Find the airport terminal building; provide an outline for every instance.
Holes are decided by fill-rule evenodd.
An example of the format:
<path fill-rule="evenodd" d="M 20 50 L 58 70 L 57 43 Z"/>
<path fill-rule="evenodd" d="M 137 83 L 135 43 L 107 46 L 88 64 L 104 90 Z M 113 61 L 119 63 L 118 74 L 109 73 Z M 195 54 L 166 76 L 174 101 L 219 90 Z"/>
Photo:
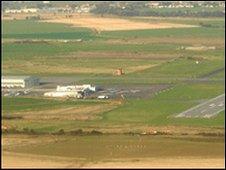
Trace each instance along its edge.
<path fill-rule="evenodd" d="M 38 85 L 39 85 L 39 79 L 37 77 L 29 76 L 2 76 L 1 85 L 1 87 L 6 88 L 17 88 L 15 87 L 26 88 L 32 87 Z"/>

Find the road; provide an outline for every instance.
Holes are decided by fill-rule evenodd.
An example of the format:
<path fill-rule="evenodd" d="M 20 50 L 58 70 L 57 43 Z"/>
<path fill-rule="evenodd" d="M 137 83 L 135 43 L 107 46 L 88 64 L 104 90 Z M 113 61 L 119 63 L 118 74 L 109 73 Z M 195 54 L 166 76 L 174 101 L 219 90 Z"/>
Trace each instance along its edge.
<path fill-rule="evenodd" d="M 225 110 L 225 94 L 222 94 L 205 102 L 198 105 L 179 114 L 175 117 L 199 117 L 208 118 L 212 117 L 216 115 L 220 112 L 224 110 Z"/>

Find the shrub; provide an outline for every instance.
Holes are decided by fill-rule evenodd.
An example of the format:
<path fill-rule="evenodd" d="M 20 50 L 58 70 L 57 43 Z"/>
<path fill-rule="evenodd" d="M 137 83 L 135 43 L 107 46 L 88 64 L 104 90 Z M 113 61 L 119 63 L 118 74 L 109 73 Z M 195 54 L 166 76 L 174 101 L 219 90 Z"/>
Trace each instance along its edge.
<path fill-rule="evenodd" d="M 60 129 L 57 133 L 58 135 L 62 135 L 65 134 L 64 129 Z"/>
<path fill-rule="evenodd" d="M 84 133 L 82 129 L 77 129 L 79 130 L 70 131 L 70 134 L 73 135 L 82 135 Z"/>
<path fill-rule="evenodd" d="M 95 135 L 102 135 L 103 133 L 99 131 L 95 130 L 92 130 L 90 133 L 90 134 Z"/>

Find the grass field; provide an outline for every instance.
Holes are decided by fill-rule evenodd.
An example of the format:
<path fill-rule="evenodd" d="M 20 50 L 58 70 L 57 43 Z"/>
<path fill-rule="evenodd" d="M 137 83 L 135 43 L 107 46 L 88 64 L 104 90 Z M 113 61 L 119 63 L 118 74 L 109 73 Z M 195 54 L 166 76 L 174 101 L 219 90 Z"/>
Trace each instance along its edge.
<path fill-rule="evenodd" d="M 145 76 L 148 74 L 153 77 L 159 76 L 161 74 L 154 76 L 156 71 L 168 76 L 164 73 L 170 74 L 171 76 L 178 76 L 178 72 L 177 69 L 186 68 L 187 70 L 183 69 L 184 72 L 179 73 L 185 77 L 194 75 L 189 73 L 201 74 L 203 72 L 207 72 L 223 66 L 223 49 L 212 51 L 193 51 L 191 52 L 183 50 L 178 50 L 178 46 L 174 45 L 154 44 L 139 45 L 133 44 L 118 45 L 114 44 L 92 43 L 78 44 L 62 44 L 58 43 L 54 44 L 15 44 L 7 43 L 3 45 L 3 74 L 37 74 L 48 75 L 85 73 L 102 74 L 112 74 L 116 68 L 121 67 L 128 73 L 145 70 L 141 73 Z M 201 56 L 208 59 L 201 61 L 199 65 L 195 65 L 195 60 L 180 60 L 173 62 L 164 64 L 154 68 L 152 66 L 163 63 L 171 58 L 179 57 L 180 55 L 196 57 Z M 135 58 L 128 60 L 126 54 L 127 52 Z M 103 52 L 108 52 L 108 59 L 104 58 Z M 110 67 L 107 63 L 111 63 Z M 190 69 L 192 67 L 195 69 Z M 62 69 L 55 69 L 60 68 Z"/>
<path fill-rule="evenodd" d="M 123 131 L 128 131 L 128 126 L 123 127 L 123 125 L 130 125 L 135 127 L 152 126 L 167 126 L 165 125 L 208 127 L 224 127 L 224 112 L 222 112 L 217 116 L 211 119 L 199 118 L 185 119 L 187 118 L 174 118 L 173 116 L 212 97 L 222 94 L 224 90 L 224 85 L 219 83 L 218 84 L 212 83 L 199 83 L 189 85 L 185 84 L 179 85 L 169 90 L 164 91 L 158 94 L 153 98 L 148 100 L 140 99 L 131 99 L 126 101 L 125 104 L 120 105 L 109 102 L 105 103 L 106 108 L 105 109 L 103 103 L 101 109 L 97 108 L 99 107 L 97 102 L 92 102 L 82 101 L 77 103 L 77 101 L 69 101 L 65 102 L 59 101 L 49 101 L 50 105 L 49 110 L 55 107 L 57 115 L 61 115 L 61 120 L 52 118 L 58 118 L 47 110 L 44 117 L 43 112 L 38 112 L 37 110 L 44 109 L 47 103 L 45 100 L 37 100 L 40 104 L 32 108 L 33 99 L 27 99 L 23 101 L 24 105 L 15 105 L 15 103 L 21 103 L 20 98 L 3 98 L 3 113 L 7 113 L 9 107 L 9 103 L 14 103 L 14 107 L 11 108 L 11 112 L 20 111 L 22 114 L 15 114 L 24 117 L 24 119 L 18 120 L 3 120 L 3 124 L 13 127 L 15 126 L 20 129 L 27 128 L 42 132 L 55 132 L 61 129 L 68 131 L 80 128 L 106 128 L 105 132 L 109 126 L 113 127 L 118 126 Z M 82 122 L 79 121 L 77 109 L 84 115 L 92 116 L 98 114 L 98 116 L 92 120 L 86 119 Z M 76 118 L 73 120 L 67 119 L 63 119 L 64 117 L 69 115 Z M 34 121 L 36 120 L 35 116 L 27 116 L 30 114 L 34 114 L 39 117 L 41 121 Z M 28 110 L 28 107 L 32 113 L 27 112 L 28 114 L 21 112 Z M 66 108 L 66 110 L 62 110 L 58 112 L 57 108 Z M 93 107 L 92 111 L 86 108 L 91 105 Z M 73 110 L 69 109 L 73 106 Z M 109 130 L 112 131 L 111 127 Z M 83 110 L 83 106 L 85 105 Z"/>
<path fill-rule="evenodd" d="M 67 39 L 73 39 L 80 38 L 86 40 L 93 40 L 88 42 L 66 43 L 52 42 L 46 43 L 42 42 L 38 43 L 13 43 L 7 42 L 3 43 L 3 48 L 2 52 L 3 60 L 3 74 L 25 74 L 48 75 L 72 75 L 92 73 L 95 74 L 112 74 L 112 71 L 118 67 L 123 67 L 127 73 L 141 71 L 144 69 L 153 77 L 154 72 L 160 68 L 166 69 L 164 65 L 156 68 L 150 68 L 148 67 L 156 63 L 156 59 L 160 58 L 166 61 L 180 56 L 203 57 L 213 60 L 217 59 L 224 60 L 224 48 L 223 46 L 224 28 L 220 27 L 207 28 L 203 27 L 195 28 L 179 28 L 159 30 L 144 30 L 122 31 L 113 31 L 103 32 L 97 35 L 87 28 L 74 28 L 61 24 L 47 23 L 25 20 L 14 20 L 10 21 L 3 21 L 3 39 L 13 38 L 16 39 L 24 38 Z M 217 50 L 199 51 L 179 50 L 181 46 L 192 46 L 195 44 L 199 46 L 203 44 L 216 46 Z M 200 70 L 204 72 L 209 71 L 204 68 L 209 68 L 209 61 L 205 61 Z M 190 18 L 182 21 L 178 19 L 170 20 L 169 21 L 176 22 L 191 22 Z M 201 19 L 194 22 L 214 22 L 213 19 L 206 20 Z M 221 61 L 211 61 L 217 63 L 210 67 L 219 67 Z M 124 59 L 131 55 L 138 60 L 130 60 Z M 224 23 L 221 19 L 214 21 L 221 25 Z M 189 61 L 180 66 L 190 69 L 187 65 Z M 53 71 L 60 65 L 61 69 L 57 72 Z M 178 76 L 174 71 L 172 75 Z M 103 55 L 103 53 L 108 53 L 108 55 Z M 111 67 L 108 67 L 109 63 L 111 63 Z M 158 19 L 167 21 L 167 19 Z M 108 60 L 104 59 L 108 56 Z M 85 60 L 82 58 L 89 58 Z M 168 69 L 170 73 L 171 68 Z"/>
<path fill-rule="evenodd" d="M 224 28 L 212 28 L 198 27 L 196 28 L 178 28 L 168 29 L 164 29 L 164 31 L 158 29 L 154 30 L 142 30 L 136 31 L 138 30 L 124 31 L 119 31 L 103 32 L 103 35 L 109 38 L 118 38 L 122 37 L 127 38 L 148 37 L 185 37 L 183 38 L 195 36 L 202 37 L 219 37 L 224 36 Z"/>
<path fill-rule="evenodd" d="M 57 100 L 37 98 L 18 97 L 2 97 L 2 108 L 3 114 L 9 112 L 16 112 L 42 110 L 54 109 L 55 108 L 64 106 L 85 105 L 94 105 L 98 103 L 100 103 L 100 101 L 94 101 L 96 100 L 88 101 L 90 100 L 80 101 L 61 100 Z M 101 101 L 101 103 L 108 103 L 105 101 Z"/>
<path fill-rule="evenodd" d="M 94 77 L 89 77 L 85 78 L 79 82 L 83 83 L 87 83 L 89 82 L 101 84 L 143 84 L 162 83 L 176 83 L 190 79 L 197 78 L 207 74 L 219 68 L 225 67 L 224 66 L 223 59 L 207 60 L 203 60 L 198 63 L 200 64 L 195 64 L 196 60 L 192 59 L 181 58 L 179 59 L 168 62 L 166 61 L 160 63 L 154 67 L 148 68 L 129 74 L 125 75 L 122 77 L 107 76 L 103 77 L 98 76 Z M 148 62 L 148 59 L 144 61 Z M 223 76 L 220 77 L 223 79 Z M 219 57 L 222 58 L 222 56 Z"/>
<path fill-rule="evenodd" d="M 77 27 L 73 28 L 67 25 L 52 23 L 46 23 L 28 20 L 5 20 L 3 23 L 3 39 L 20 39 L 29 38 L 34 39 L 38 38 L 51 39 L 75 39 L 80 38 L 84 40 L 92 40 L 92 41 L 72 43 L 47 42 L 31 43 L 17 43 L 7 42 L 3 43 L 3 48 L 2 52 L 3 60 L 3 74 L 25 74 L 48 75 L 69 75 L 88 74 L 92 73 L 95 74 L 110 75 L 117 67 L 123 67 L 127 73 L 135 72 L 139 72 L 143 70 L 147 72 L 153 72 L 160 67 L 154 69 L 150 66 L 156 63 L 156 59 L 160 58 L 166 61 L 181 56 L 200 57 L 208 58 L 213 60 L 217 59 L 224 60 L 224 49 L 223 45 L 224 27 L 214 27 L 182 28 L 164 29 L 164 31 L 158 29 L 154 30 L 112 31 L 102 32 L 98 35 L 89 29 Z M 155 18 L 154 22 L 161 21 L 174 23 L 179 22 L 184 23 L 189 22 L 202 22 L 216 24 L 223 26 L 224 22 L 222 19 L 197 19 L 193 21 L 190 19 L 171 19 Z M 217 46 L 217 50 L 199 51 L 180 50 L 180 46 L 192 46 L 195 44 L 196 46 L 205 45 Z M 132 54 L 132 58 L 141 59 L 139 60 L 123 60 Z M 212 61 L 217 63 L 213 67 L 218 67 L 221 61 Z M 54 70 L 59 67 L 60 62 L 60 68 L 56 73 Z M 203 72 L 208 71 L 204 68 L 202 68 Z M 103 53 L 108 53 L 108 55 L 103 55 Z M 108 67 L 109 63 L 111 63 L 111 67 Z M 151 18 L 150 23 L 154 20 Z M 104 59 L 108 56 L 108 60 Z M 187 65 L 182 65 L 185 66 L 190 69 Z M 176 77 L 178 75 L 173 72 Z M 208 64 L 208 61 L 203 62 Z M 101 79 L 96 81 L 101 82 Z M 82 58 L 89 58 L 85 60 Z"/>
<path fill-rule="evenodd" d="M 225 77 L 225 71 L 224 70 L 218 73 L 212 77 L 213 81 L 215 79 L 224 79 Z"/>
<path fill-rule="evenodd" d="M 139 30 L 107 31 L 98 32 L 91 29 L 79 27 L 72 27 L 66 24 L 40 22 L 29 20 L 3 20 L 2 71 L 4 75 L 34 75 L 48 77 L 55 76 L 70 77 L 75 79 L 76 83 L 82 83 L 98 85 L 118 85 L 122 87 L 129 85 L 136 86 L 168 85 L 172 87 L 154 94 L 149 98 L 133 98 L 101 100 L 91 99 L 53 99 L 38 97 L 2 97 L 2 128 L 8 128 L 2 136 L 3 155 L 6 160 L 5 164 L 10 163 L 19 166 L 24 165 L 34 167 L 43 165 L 63 167 L 112 166 L 129 164 L 147 166 L 177 166 L 202 167 L 223 166 L 224 146 L 225 111 L 220 112 L 217 116 L 210 118 L 174 118 L 177 114 L 225 92 L 224 76 L 226 71 L 220 71 L 224 68 L 225 56 L 225 23 L 223 18 L 191 18 L 123 17 L 130 23 L 141 22 L 150 24 L 163 23 L 198 25 L 200 27 L 192 28 L 140 29 Z M 127 73 L 122 76 L 114 76 L 112 72 L 121 67 Z M 194 47 L 198 48 L 203 46 L 208 47 L 214 47 L 216 49 L 186 50 L 185 47 Z M 82 42 L 70 42 L 66 43 L 57 41 L 63 39 L 82 39 Z M 158 131 L 157 135 L 142 136 L 141 133 L 148 133 Z M 37 42 L 23 42 L 27 39 L 40 41 Z M 83 134 L 71 136 L 80 130 Z M 103 135 L 91 134 L 95 130 Z M 114 26 L 107 24 L 109 28 Z M 45 42 L 41 39 L 50 40 Z"/>
<path fill-rule="evenodd" d="M 43 23 L 35 21 L 29 20 L 15 20 L 17 21 L 11 20 L 5 20 L 3 26 L 3 38 L 22 39 L 79 39 L 88 40 L 93 39 L 96 37 L 95 35 L 90 29 L 77 27 L 78 28 L 72 28 L 67 25 L 61 24 L 47 23 Z"/>
<path fill-rule="evenodd" d="M 85 43 L 48 43 L 50 44 L 42 43 L 37 43 L 39 44 L 33 43 L 34 44 L 28 43 L 21 44 L 17 43 L 7 43 L 3 44 L 3 50 L 4 58 L 2 59 L 13 58 L 23 58 L 27 57 L 26 59 L 30 58 L 34 58 L 40 56 L 45 56 L 43 57 L 49 56 L 60 55 L 65 54 L 63 55 L 69 54 L 73 52 L 78 52 L 83 51 L 88 52 L 92 51 L 93 52 L 97 51 L 112 52 L 147 52 L 157 53 L 161 50 L 160 49 L 164 50 L 159 54 L 165 53 L 168 51 L 174 51 L 176 50 L 178 46 L 177 45 L 165 44 L 139 44 L 141 45 L 133 44 L 123 44 L 125 45 L 117 44 L 106 44 L 103 42 L 89 42 Z M 15 52 L 17 55 L 13 55 Z"/>
<path fill-rule="evenodd" d="M 205 84 L 199 83 L 201 84 L 187 85 L 179 85 L 173 89 L 168 91 L 163 92 L 159 94 L 151 100 L 128 100 L 125 105 L 105 114 L 103 118 L 103 121 L 118 123 L 133 123 L 153 125 L 171 125 L 169 124 L 178 125 L 188 125 L 211 126 L 224 126 L 224 121 L 221 116 L 225 116 L 223 112 L 218 116 L 212 119 L 206 119 L 194 118 L 196 119 L 173 118 L 172 116 L 177 114 L 183 111 L 188 109 L 193 106 L 196 105 L 206 99 L 214 97 L 224 92 L 224 84 Z"/>
<path fill-rule="evenodd" d="M 82 122 L 66 120 L 62 122 L 58 121 L 50 121 L 49 124 L 40 126 L 40 122 L 30 122 L 27 120 L 11 120 L 10 125 L 14 124 L 20 127 L 29 127 L 43 131 L 53 131 L 57 130 L 61 127 L 67 130 L 82 127 L 91 126 L 96 127 L 100 123 L 104 126 L 108 123 L 114 125 L 118 125 L 126 123 L 130 124 L 149 125 L 174 125 L 223 126 L 224 111 L 215 118 L 211 119 L 182 119 L 167 118 L 169 116 L 187 109 L 197 104 L 202 100 L 213 97 L 219 94 L 223 93 L 224 83 L 202 83 L 185 85 L 181 83 L 188 79 L 200 77 L 220 68 L 224 67 L 224 20 L 211 18 L 207 19 L 198 19 L 192 20 L 189 18 L 184 19 L 176 18 L 129 18 L 132 20 L 142 20 L 146 22 L 157 22 L 159 21 L 186 24 L 196 24 L 200 23 L 216 25 L 216 27 L 180 28 L 157 30 L 150 30 L 110 31 L 102 32 L 98 35 L 86 28 L 73 28 L 66 25 L 53 23 L 46 23 L 26 20 L 10 21 L 3 21 L 3 39 L 37 38 L 70 39 L 79 38 L 90 41 L 71 43 L 50 42 L 48 43 L 23 43 L 7 42 L 3 43 L 3 73 L 11 75 L 74 76 L 80 78 L 79 83 L 107 84 L 142 84 L 163 83 L 178 84 L 176 87 L 168 92 L 163 92 L 152 99 L 144 100 L 129 100 L 124 104 L 117 108 L 106 112 L 99 112 L 103 119 Z M 40 108 L 48 105 L 59 108 L 64 105 L 70 107 L 75 103 L 58 101 L 47 101 L 40 99 L 30 99 L 37 100 L 37 106 L 16 104 L 18 99 L 4 99 L 3 107 L 3 111 L 10 107 L 10 111 L 17 109 L 22 111 L 26 108 L 33 111 Z M 181 47 L 196 46 L 202 46 L 207 45 L 216 46 L 215 50 L 192 51 L 188 50 L 182 50 Z M 116 77 L 112 75 L 115 69 L 122 67 L 127 75 L 120 77 Z M 223 73 L 219 73 L 210 80 L 222 78 Z M 22 99 L 23 102 L 30 102 L 29 99 Z M 200 60 L 199 64 L 195 64 L 196 60 Z M 187 96 L 182 94 L 192 94 Z"/>

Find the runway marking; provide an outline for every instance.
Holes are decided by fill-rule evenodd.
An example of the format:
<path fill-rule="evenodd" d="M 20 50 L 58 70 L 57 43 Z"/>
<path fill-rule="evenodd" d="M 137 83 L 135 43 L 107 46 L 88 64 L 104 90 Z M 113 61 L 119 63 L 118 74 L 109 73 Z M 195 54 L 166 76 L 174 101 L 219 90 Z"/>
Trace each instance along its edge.
<path fill-rule="evenodd" d="M 219 108 L 219 110 L 216 110 L 216 104 L 220 101 L 215 101 L 222 98 L 223 97 L 222 101 L 223 99 L 224 101 L 225 94 L 221 94 L 223 95 L 220 95 L 205 102 L 195 106 L 196 107 L 193 107 L 175 116 L 176 117 L 195 117 L 199 111 L 199 114 L 201 109 L 202 109 L 201 113 L 203 113 L 208 110 L 203 108 L 206 108 L 212 109 L 214 110 L 209 110 L 207 111 L 211 111 L 214 113 L 208 113 L 202 117 L 204 117 L 209 118 L 215 115 L 224 110 L 226 109 L 224 108 Z M 225 102 L 223 101 L 222 103 L 217 106 L 221 105 L 219 106 L 224 106 L 224 103 L 223 105 L 221 104 Z M 203 115 L 198 115 L 201 116 Z M 210 103 L 212 104 L 209 104 Z"/>

